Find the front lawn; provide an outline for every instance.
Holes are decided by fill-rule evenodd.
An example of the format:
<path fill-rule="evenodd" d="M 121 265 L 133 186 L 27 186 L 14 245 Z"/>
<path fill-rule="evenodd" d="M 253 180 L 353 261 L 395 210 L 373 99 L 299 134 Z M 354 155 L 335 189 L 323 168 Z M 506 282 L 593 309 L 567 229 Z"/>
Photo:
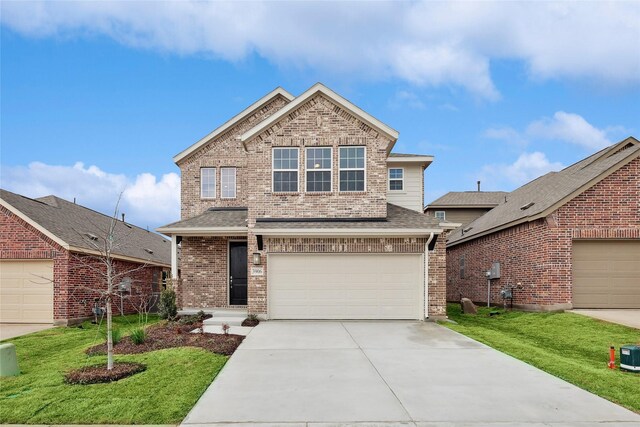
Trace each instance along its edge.
<path fill-rule="evenodd" d="M 89 356 L 84 352 L 87 348 L 104 340 L 104 336 L 95 325 L 85 322 L 82 327 L 56 328 L 9 340 L 16 345 L 22 376 L 0 379 L 0 423 L 21 424 L 176 424 L 182 420 L 226 362 L 227 357 L 209 352 L 203 349 L 187 347 L 168 349 L 133 355 L 116 355 L 114 360 L 137 362 L 147 365 L 146 371 L 112 383 L 88 385 L 68 385 L 63 382 L 63 374 L 72 369 L 99 363 L 106 363 L 106 356 Z M 137 315 L 124 317 L 114 316 L 114 322 L 126 333 L 137 326 Z M 149 323 L 157 322 L 156 318 Z"/>
<path fill-rule="evenodd" d="M 443 321 L 443 325 L 552 374 L 582 388 L 634 411 L 640 413 L 640 374 L 607 369 L 610 345 L 616 346 L 616 357 L 618 358 L 620 345 L 640 343 L 640 330 L 609 323 L 570 313 L 528 313 L 515 311 L 507 312 L 500 310 L 501 314 L 490 318 L 488 308 L 480 308 L 477 316 L 462 314 L 459 304 L 449 304 L 448 309 L 448 317 L 458 324 Z M 620 365 L 617 358 L 616 366 Z"/>

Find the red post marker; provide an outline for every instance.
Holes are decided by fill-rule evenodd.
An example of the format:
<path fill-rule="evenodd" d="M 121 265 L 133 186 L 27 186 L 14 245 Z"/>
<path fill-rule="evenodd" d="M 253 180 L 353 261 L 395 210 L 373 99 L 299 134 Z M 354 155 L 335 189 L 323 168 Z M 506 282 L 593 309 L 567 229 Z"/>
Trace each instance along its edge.
<path fill-rule="evenodd" d="M 610 357 L 608 364 L 608 368 L 611 369 L 615 369 L 615 347 L 611 345 L 609 353 Z"/>

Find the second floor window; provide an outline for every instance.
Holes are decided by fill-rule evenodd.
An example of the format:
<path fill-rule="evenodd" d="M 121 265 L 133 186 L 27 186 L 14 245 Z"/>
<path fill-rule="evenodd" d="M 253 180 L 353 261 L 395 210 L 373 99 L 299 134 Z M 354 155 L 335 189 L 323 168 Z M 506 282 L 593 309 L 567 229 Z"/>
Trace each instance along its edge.
<path fill-rule="evenodd" d="M 220 172 L 221 186 L 221 198 L 236 198 L 236 167 L 223 167 Z"/>
<path fill-rule="evenodd" d="M 340 147 L 339 172 L 339 190 L 342 192 L 358 192 L 365 191 L 365 147 Z"/>
<path fill-rule="evenodd" d="M 435 218 L 441 221 L 445 221 L 446 219 L 446 215 L 445 211 L 435 211 Z"/>
<path fill-rule="evenodd" d="M 389 190 L 396 191 L 400 191 L 404 189 L 404 169 L 400 168 L 390 168 L 388 173 L 389 175 Z"/>
<path fill-rule="evenodd" d="M 330 192 L 332 180 L 331 176 L 332 164 L 332 148 L 306 148 L 306 192 Z"/>
<path fill-rule="evenodd" d="M 298 192 L 298 162 L 299 152 L 298 148 L 273 148 L 273 192 Z"/>
<path fill-rule="evenodd" d="M 213 199 L 216 195 L 216 168 L 201 168 L 200 171 L 201 197 L 202 198 Z"/>

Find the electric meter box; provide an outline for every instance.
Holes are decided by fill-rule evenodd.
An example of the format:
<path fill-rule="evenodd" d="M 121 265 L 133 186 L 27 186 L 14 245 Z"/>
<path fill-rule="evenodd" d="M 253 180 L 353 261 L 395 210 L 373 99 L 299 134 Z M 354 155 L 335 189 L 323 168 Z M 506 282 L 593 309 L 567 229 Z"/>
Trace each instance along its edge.
<path fill-rule="evenodd" d="M 620 347 L 620 368 L 626 370 L 636 372 L 640 372 L 640 345 L 628 345 Z"/>
<path fill-rule="evenodd" d="M 500 272 L 500 263 L 498 262 L 494 262 L 491 267 L 489 271 L 489 279 L 499 279 L 501 275 Z"/>

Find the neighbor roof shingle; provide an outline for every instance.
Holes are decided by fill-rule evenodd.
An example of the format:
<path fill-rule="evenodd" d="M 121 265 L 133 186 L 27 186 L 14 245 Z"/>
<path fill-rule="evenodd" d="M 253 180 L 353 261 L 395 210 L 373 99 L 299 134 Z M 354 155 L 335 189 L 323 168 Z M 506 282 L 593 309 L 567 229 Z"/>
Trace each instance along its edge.
<path fill-rule="evenodd" d="M 0 190 L 0 198 L 46 230 L 72 247 L 89 250 L 96 250 L 87 234 L 102 238 L 107 234 L 112 218 L 108 216 L 55 196 L 48 196 L 36 199 L 29 198 L 4 190 Z M 135 258 L 157 264 L 170 265 L 171 257 L 170 251 L 171 245 L 167 239 L 158 234 L 121 221 L 117 219 L 114 230 L 117 247 L 113 252 L 117 255 Z"/>
<path fill-rule="evenodd" d="M 157 230 L 174 229 L 201 228 L 228 228 L 247 227 L 247 208 L 211 208 L 203 213 L 194 217 L 172 223 L 159 228 Z"/>
<path fill-rule="evenodd" d="M 558 204 L 592 181 L 597 182 L 599 177 L 615 167 L 640 155 L 640 141 L 630 137 L 558 172 L 551 172 L 536 179 L 506 195 L 507 201 L 500 204 L 468 225 L 464 230 L 459 229 L 452 233 L 448 241 L 451 246 L 464 241 L 471 240 L 477 236 L 502 228 L 509 224 L 515 224 L 533 219 Z"/>
<path fill-rule="evenodd" d="M 497 191 L 466 191 L 464 192 L 450 192 L 433 201 L 427 206 L 428 208 L 439 207 L 493 207 L 504 201 L 504 196 L 509 192 Z"/>

